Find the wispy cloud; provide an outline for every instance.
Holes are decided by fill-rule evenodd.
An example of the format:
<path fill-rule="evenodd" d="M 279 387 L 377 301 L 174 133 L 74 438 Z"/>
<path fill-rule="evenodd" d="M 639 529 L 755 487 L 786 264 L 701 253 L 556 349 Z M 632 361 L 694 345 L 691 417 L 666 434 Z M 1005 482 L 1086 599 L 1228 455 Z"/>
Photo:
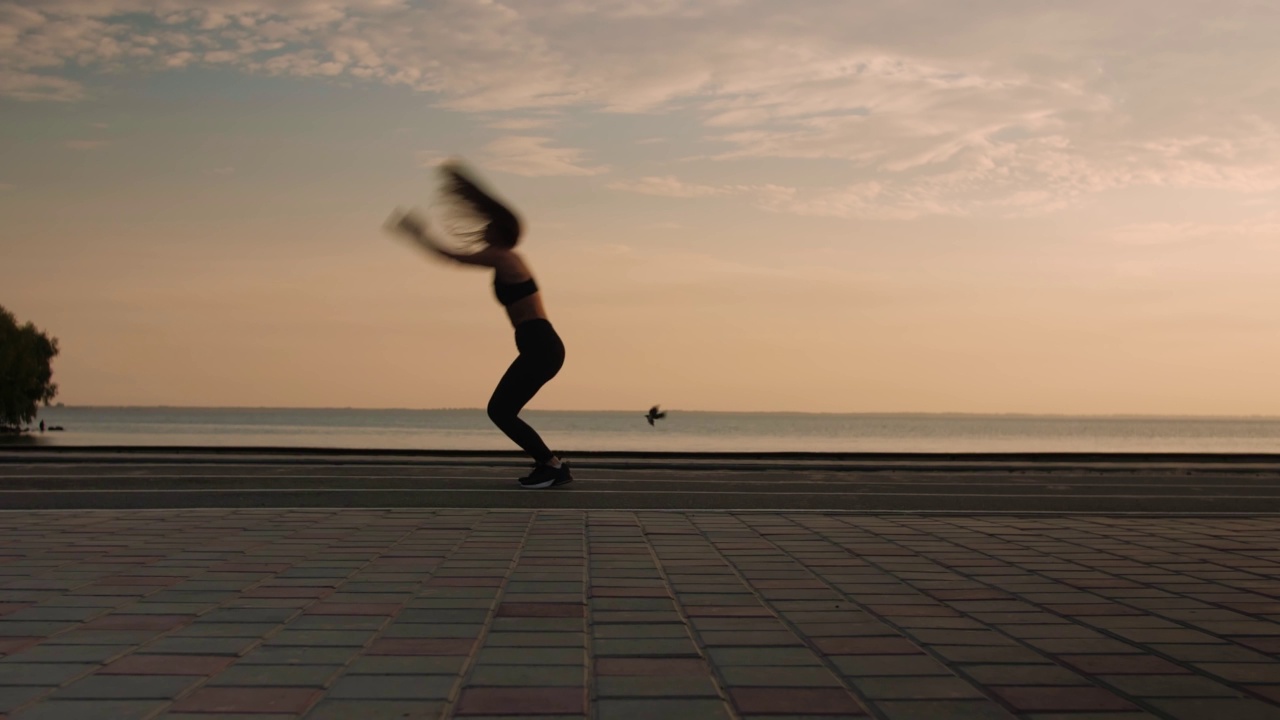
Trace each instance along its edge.
<path fill-rule="evenodd" d="M 641 194 L 678 198 L 690 198 L 716 196 L 735 194 L 742 192 L 743 188 L 728 186 L 717 186 L 701 184 L 686 183 L 673 176 L 651 176 L 633 180 L 622 180 L 609 183 L 608 188 Z"/>
<path fill-rule="evenodd" d="M 1273 242 L 1280 238 L 1280 216 L 1273 215 L 1231 223 L 1195 223 L 1191 222 L 1173 223 L 1164 222 L 1127 224 L 1107 232 L 1104 238 L 1117 244 L 1135 246 L 1157 246 L 1201 242 L 1228 242 L 1246 240 L 1263 240 Z"/>
<path fill-rule="evenodd" d="M 484 151 L 487 167 L 517 175 L 536 177 L 551 176 L 580 176 L 595 175 L 608 171 L 604 166 L 590 166 L 582 164 L 582 151 L 578 149 L 551 146 L 552 139 L 545 137 L 514 135 L 499 138 L 486 145 Z"/>
<path fill-rule="evenodd" d="M 489 128 L 501 130 L 527 130 L 547 128 L 555 124 L 555 120 L 551 118 L 512 118 L 508 119 L 499 120 L 488 123 Z"/>
<path fill-rule="evenodd" d="M 1267 4 L 1234 4 L 1230 15 L 1210 16 L 1199 0 L 1137 0 L 1121 4 L 997 4 L 981 9 L 955 4 L 868 0 L 856 3 L 828 0 L 783 5 L 749 0 L 558 0 L 516 4 L 462 0 L 410 3 L 394 0 L 164 0 L 44 0 L 37 5 L 0 4 L 0 95 L 27 101 L 70 101 L 92 96 L 84 74 L 68 68 L 158 70 L 208 64 L 273 75 L 341 78 L 398 85 L 429 93 L 441 107 L 477 113 L 577 110 L 604 124 L 611 113 L 686 114 L 700 121 L 699 153 L 727 162 L 765 159 L 844 163 L 845 184 L 791 203 L 798 212 L 857 214 L 888 204 L 892 213 L 1050 212 L 1097 192 L 1136 186 L 1207 188 L 1244 194 L 1280 190 L 1280 110 L 1268 76 L 1255 70 L 1280 62 L 1274 38 L 1280 19 Z M 591 175 L 604 171 L 545 137 L 513 135 L 495 139 L 490 156 L 507 171 L 530 175 Z M 488 121 L 494 131 L 519 132 L 545 128 L 547 121 L 534 115 Z M 1162 19 L 1157 33 L 1149 21 L 1154 13 Z"/>

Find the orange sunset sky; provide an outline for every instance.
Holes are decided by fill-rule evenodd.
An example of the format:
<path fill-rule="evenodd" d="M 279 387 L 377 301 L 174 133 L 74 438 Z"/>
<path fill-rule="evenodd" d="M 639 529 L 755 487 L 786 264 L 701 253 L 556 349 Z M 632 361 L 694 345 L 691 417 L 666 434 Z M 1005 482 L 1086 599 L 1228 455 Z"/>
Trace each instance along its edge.
<path fill-rule="evenodd" d="M 569 353 L 564 369 L 529 407 L 547 409 L 671 408 L 740 411 L 1280 414 L 1280 4 L 1248 1 L 708 0 L 47 0 L 0 3 L 0 304 L 61 339 L 54 375 L 67 405 L 482 407 L 516 349 L 485 272 L 441 265 L 380 230 L 394 206 L 431 206 L 437 161 L 458 154 L 523 215 L 529 231 L 522 246 Z"/>

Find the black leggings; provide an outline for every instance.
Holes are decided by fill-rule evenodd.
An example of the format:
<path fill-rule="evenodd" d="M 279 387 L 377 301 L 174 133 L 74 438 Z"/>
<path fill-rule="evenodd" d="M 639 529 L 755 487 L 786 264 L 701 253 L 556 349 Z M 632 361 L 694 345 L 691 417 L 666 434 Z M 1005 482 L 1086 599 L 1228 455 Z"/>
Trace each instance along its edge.
<path fill-rule="evenodd" d="M 488 416 L 496 426 L 539 463 L 548 462 L 554 455 L 535 430 L 519 418 L 518 414 L 544 384 L 554 377 L 562 367 L 566 355 L 563 343 L 547 319 L 534 319 L 520 323 L 515 330 L 515 339 L 519 353 L 497 385 L 487 406 Z"/>

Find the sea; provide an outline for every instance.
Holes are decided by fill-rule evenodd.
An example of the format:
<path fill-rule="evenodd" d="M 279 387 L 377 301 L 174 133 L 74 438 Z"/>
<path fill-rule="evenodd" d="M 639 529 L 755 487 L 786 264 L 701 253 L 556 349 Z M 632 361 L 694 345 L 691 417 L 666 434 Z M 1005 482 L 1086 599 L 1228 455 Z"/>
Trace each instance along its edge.
<path fill-rule="evenodd" d="M 567 411 L 527 410 L 522 414 L 557 451 L 734 452 L 810 452 L 833 453 L 890 452 L 952 453 L 1097 452 L 1170 453 L 1280 453 L 1280 417 L 1173 417 L 938 414 L 854 414 L 684 411 L 674 408 L 650 427 L 641 411 Z M 53 406 L 41 409 L 39 420 L 63 428 L 0 441 L 53 446 L 161 446 L 315 448 L 410 450 L 515 450 L 480 409 L 330 409 Z"/>

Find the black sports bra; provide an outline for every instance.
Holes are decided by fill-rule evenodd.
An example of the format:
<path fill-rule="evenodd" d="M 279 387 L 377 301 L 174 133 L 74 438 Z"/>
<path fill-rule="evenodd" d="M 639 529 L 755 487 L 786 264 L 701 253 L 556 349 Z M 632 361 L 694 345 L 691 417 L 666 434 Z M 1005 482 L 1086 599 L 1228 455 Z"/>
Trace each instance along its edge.
<path fill-rule="evenodd" d="M 502 306 L 509 306 L 522 299 L 532 295 L 538 291 L 537 285 L 532 277 L 524 281 L 513 283 L 501 283 L 495 273 L 493 285 L 495 295 Z"/>

